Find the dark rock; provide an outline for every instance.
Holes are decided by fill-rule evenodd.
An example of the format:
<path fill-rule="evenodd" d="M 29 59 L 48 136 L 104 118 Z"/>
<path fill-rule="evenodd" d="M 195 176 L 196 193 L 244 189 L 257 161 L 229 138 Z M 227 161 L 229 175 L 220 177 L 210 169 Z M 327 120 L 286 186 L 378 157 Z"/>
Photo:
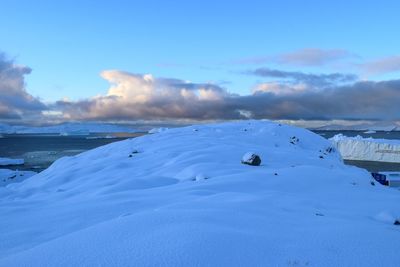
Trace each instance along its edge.
<path fill-rule="evenodd" d="M 130 157 L 134 156 L 132 155 L 135 154 L 139 153 L 139 151 L 135 150 L 131 152 L 129 156 Z"/>
<path fill-rule="evenodd" d="M 251 153 L 246 153 L 243 157 L 241 162 L 243 163 L 241 164 L 245 164 L 253 166 L 259 166 L 261 163 L 261 158 L 257 154 Z"/>
<path fill-rule="evenodd" d="M 394 225 L 400 225 L 400 220 L 395 220 Z"/>
<path fill-rule="evenodd" d="M 292 136 L 290 139 L 290 143 L 295 145 L 296 144 L 299 142 L 299 138 L 295 137 L 297 136 Z"/>
<path fill-rule="evenodd" d="M 327 153 L 330 153 L 335 152 L 335 148 L 331 147 L 329 147 L 325 149 L 326 154 Z"/>

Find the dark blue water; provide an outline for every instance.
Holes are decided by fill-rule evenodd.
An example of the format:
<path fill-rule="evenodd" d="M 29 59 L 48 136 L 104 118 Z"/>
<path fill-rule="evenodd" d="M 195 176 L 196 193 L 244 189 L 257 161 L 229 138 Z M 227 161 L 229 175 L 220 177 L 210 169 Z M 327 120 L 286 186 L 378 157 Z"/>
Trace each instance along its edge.
<path fill-rule="evenodd" d="M 26 161 L 24 165 L 14 166 L 8 166 L 3 168 L 26 170 L 41 171 L 51 165 L 56 160 L 64 156 L 72 156 L 91 149 L 114 142 L 143 135 L 145 133 L 136 133 L 134 134 L 122 133 L 112 134 L 113 138 L 105 138 L 108 134 L 94 134 L 87 136 L 64 136 L 44 134 L 19 134 L 3 135 L 0 139 L 0 157 L 15 158 L 22 158 Z"/>

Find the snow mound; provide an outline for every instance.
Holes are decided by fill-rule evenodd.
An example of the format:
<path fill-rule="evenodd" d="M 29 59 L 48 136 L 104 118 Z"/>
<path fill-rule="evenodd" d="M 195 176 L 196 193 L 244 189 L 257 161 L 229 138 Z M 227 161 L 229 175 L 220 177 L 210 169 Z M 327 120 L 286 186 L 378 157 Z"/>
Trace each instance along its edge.
<path fill-rule="evenodd" d="M 0 266 L 311 266 L 398 266 L 400 243 L 400 228 L 389 220 L 400 217 L 400 195 L 398 191 L 377 184 L 372 187 L 369 173 L 361 169 L 344 165 L 339 154 L 334 150 L 320 155 L 331 145 L 329 141 L 307 130 L 269 122 L 247 121 L 232 123 L 201 125 L 175 129 L 114 143 L 74 156 L 59 159 L 48 169 L 20 183 L 14 183 L 0 189 Z M 241 164 L 240 159 L 247 151 L 257 151 L 261 158 L 269 159 L 257 168 Z M 295 145 L 290 142 L 293 135 L 301 141 Z"/>
<path fill-rule="evenodd" d="M 0 166 L 4 166 L 17 165 L 23 165 L 24 163 L 24 159 L 18 159 L 4 158 L 0 157 Z"/>
<path fill-rule="evenodd" d="M 364 138 L 360 136 L 353 137 L 349 137 L 339 134 L 330 139 L 337 148 L 344 159 L 353 160 L 382 161 L 380 162 L 392 162 L 396 163 L 400 162 L 400 140 L 377 139 L 369 138 Z"/>

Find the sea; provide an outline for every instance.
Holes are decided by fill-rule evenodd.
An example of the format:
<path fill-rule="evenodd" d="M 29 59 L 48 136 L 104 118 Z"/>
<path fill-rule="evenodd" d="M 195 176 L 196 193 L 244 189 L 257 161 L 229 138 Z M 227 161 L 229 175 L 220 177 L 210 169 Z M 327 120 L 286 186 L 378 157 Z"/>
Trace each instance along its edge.
<path fill-rule="evenodd" d="M 83 152 L 100 146 L 119 141 L 144 135 L 145 133 L 103 133 L 99 134 L 62 136 L 55 134 L 3 134 L 0 138 L 0 157 L 13 158 L 21 158 L 25 160 L 25 164 L 16 166 L 4 166 L 0 168 L 16 169 L 21 170 L 29 170 L 39 172 L 47 168 L 56 160 L 62 157 L 69 156 L 73 156 Z M 400 132 L 384 132 L 368 133 L 357 131 L 319 131 L 315 130 L 314 132 L 328 139 L 339 133 L 348 136 L 355 136 L 360 135 L 364 137 L 368 137 L 384 139 L 395 139 L 400 140 Z M 371 172 L 388 171 L 400 171 L 400 163 L 389 163 L 362 161 L 345 161 L 346 164 L 364 168 Z"/>
<path fill-rule="evenodd" d="M 2 134 L 0 141 L 0 157 L 24 159 L 25 163 L 24 165 L 11 166 L 2 166 L 0 168 L 4 168 L 18 170 L 28 170 L 38 172 L 42 171 L 47 168 L 56 160 L 62 157 L 69 156 L 73 156 L 88 150 L 114 142 L 121 141 L 129 138 L 133 138 L 144 135 L 146 133 L 98 133 L 100 134 L 62 136 L 58 134 Z"/>

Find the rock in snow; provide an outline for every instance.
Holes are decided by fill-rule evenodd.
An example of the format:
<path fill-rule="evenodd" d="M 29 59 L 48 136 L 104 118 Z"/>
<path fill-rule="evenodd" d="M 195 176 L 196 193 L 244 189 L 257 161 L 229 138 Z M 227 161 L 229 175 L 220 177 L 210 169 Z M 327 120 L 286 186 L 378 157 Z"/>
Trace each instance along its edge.
<path fill-rule="evenodd" d="M 329 141 L 307 130 L 263 121 L 242 122 L 204 125 L 173 129 L 153 135 L 148 135 L 103 146 L 76 156 L 60 158 L 48 169 L 22 182 L 0 187 L 0 266 L 295 266 L 399 266 L 400 232 L 393 219 L 400 218 L 400 191 L 377 184 L 371 187 L 369 172 L 355 167 L 345 166 L 337 152 L 326 153 L 323 161 L 318 156 L 330 145 Z M 268 160 L 256 168 L 249 168 L 238 161 L 247 151 L 256 151 Z M 193 181 L 200 174 L 205 174 L 211 178 L 201 182 Z M 302 142 L 295 146 L 287 141 L 294 135 Z M 387 213 L 391 220 L 380 220 L 378 214 Z M 127 156 L 134 150 L 141 151 L 132 157 Z"/>
<path fill-rule="evenodd" d="M 261 160 L 260 156 L 252 152 L 248 152 L 242 157 L 242 161 L 240 161 L 244 164 L 255 166 L 259 166 L 261 164 Z"/>

